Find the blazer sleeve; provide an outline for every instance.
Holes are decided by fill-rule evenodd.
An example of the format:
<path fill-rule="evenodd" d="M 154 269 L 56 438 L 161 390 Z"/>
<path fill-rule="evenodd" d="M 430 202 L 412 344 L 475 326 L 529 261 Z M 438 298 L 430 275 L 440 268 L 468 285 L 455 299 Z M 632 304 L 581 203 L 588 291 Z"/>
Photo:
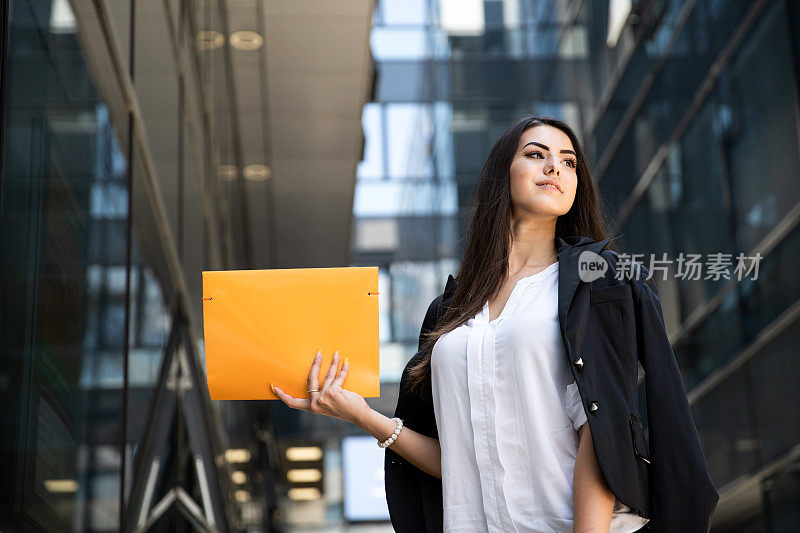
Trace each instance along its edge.
<path fill-rule="evenodd" d="M 664 321 L 660 297 L 656 284 L 644 267 L 640 265 L 640 270 L 632 284 L 635 312 L 638 357 L 645 371 L 645 387 L 650 446 L 650 508 L 652 517 L 649 528 L 661 532 L 708 532 L 710 524 L 719 496 L 709 475 L 677 362 L 668 338 Z"/>
<path fill-rule="evenodd" d="M 393 528 L 397 533 L 442 532 L 442 495 L 441 480 L 423 472 L 397 454 L 390 448 L 385 448 L 384 479 L 387 503 Z M 403 419 L 406 427 L 427 435 L 438 438 L 432 406 L 425 404 L 417 394 L 411 393 L 408 389 L 408 367 L 418 361 L 423 342 L 423 335 L 433 329 L 438 316 L 442 299 L 441 294 L 431 302 L 424 318 L 419 336 L 418 351 L 407 364 L 401 378 L 398 401 L 394 415 Z"/>

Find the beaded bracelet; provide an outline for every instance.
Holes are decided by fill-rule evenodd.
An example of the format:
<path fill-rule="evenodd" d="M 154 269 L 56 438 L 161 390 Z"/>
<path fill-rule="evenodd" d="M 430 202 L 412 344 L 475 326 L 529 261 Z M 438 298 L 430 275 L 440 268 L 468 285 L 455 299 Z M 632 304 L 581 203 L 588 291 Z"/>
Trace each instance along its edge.
<path fill-rule="evenodd" d="M 382 442 L 377 443 L 379 447 L 384 448 L 388 447 L 395 441 L 401 430 L 403 426 L 403 422 L 401 418 L 396 417 L 391 419 L 397 423 L 395 430 L 392 435 L 386 440 Z"/>

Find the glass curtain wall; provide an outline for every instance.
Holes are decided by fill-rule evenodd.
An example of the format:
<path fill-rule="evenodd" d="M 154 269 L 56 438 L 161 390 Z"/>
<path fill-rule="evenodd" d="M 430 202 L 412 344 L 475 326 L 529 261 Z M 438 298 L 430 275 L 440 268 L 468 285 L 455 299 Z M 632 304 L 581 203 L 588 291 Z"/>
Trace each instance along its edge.
<path fill-rule="evenodd" d="M 192 312 L 178 291 L 186 291 L 177 274 L 179 261 L 199 255 L 204 269 L 218 268 L 233 257 L 234 242 L 227 238 L 228 254 L 223 256 L 220 236 L 232 231 L 202 209 L 199 190 L 204 186 L 225 204 L 225 188 L 209 171 L 220 153 L 210 147 L 218 140 L 197 133 L 210 129 L 187 107 L 220 84 L 219 61 L 205 64 L 206 85 L 190 85 L 188 74 L 174 66 L 182 56 L 183 65 L 205 48 L 188 17 L 217 17 L 217 7 L 195 10 L 189 2 L 69 2 L 65 0 L 21 0 L 8 4 L 2 155 L 0 200 L 0 442 L 4 460 L 0 470 L 0 528 L 10 530 L 117 531 L 134 524 L 139 517 L 123 516 L 142 463 L 140 452 L 152 443 L 152 402 L 167 385 L 162 367 L 163 357 L 182 353 L 184 380 L 191 379 L 196 388 L 206 386 L 186 314 Z M 165 461 L 150 505 L 177 483 L 205 510 L 205 520 L 226 531 L 234 513 L 231 500 L 230 467 L 216 462 L 224 450 L 219 416 L 202 396 L 165 423 L 170 436 L 158 453 Z M 190 521 L 174 506 L 154 523 L 155 530 L 191 530 Z M 182 340 L 167 348 L 170 331 L 175 329 Z M 211 483 L 211 504 L 201 484 Z M 197 248 L 185 245 L 191 238 L 202 243 Z M 99 23 L 104 19 L 112 25 L 112 32 Z"/>
<path fill-rule="evenodd" d="M 2 430 L 5 461 L 3 467 L 3 514 L 53 530 L 113 530 L 119 527 L 120 496 L 125 418 L 123 410 L 125 353 L 128 197 L 128 155 L 125 143 L 125 124 L 112 125 L 106 103 L 99 96 L 83 56 L 72 11 L 66 2 L 20 2 L 11 4 L 8 45 L 8 78 L 6 90 L 0 239 L 2 268 L 2 363 L 4 376 Z M 138 287 L 131 286 L 132 292 L 145 295 L 150 288 L 143 272 Z M 157 344 L 159 335 L 155 332 L 147 341 Z M 155 306 L 162 305 L 156 286 Z"/>

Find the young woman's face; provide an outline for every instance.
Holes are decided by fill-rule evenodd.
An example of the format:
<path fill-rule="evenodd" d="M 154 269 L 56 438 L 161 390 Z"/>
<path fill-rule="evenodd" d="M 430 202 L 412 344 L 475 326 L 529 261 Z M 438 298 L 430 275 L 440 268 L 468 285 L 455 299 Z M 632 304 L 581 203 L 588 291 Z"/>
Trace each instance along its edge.
<path fill-rule="evenodd" d="M 510 167 L 510 185 L 511 201 L 515 215 L 526 213 L 531 214 L 561 216 L 569 211 L 575 198 L 578 180 L 577 175 L 577 158 L 570 138 L 560 129 L 547 125 L 538 125 L 523 132 Z M 547 184 L 551 181 L 556 187 Z"/>

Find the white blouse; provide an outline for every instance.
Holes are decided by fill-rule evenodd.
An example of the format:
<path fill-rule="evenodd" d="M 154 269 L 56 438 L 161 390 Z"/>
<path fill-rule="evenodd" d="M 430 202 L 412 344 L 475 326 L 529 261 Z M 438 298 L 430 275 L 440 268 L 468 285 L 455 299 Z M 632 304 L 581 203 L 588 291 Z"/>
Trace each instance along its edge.
<path fill-rule="evenodd" d="M 431 373 L 434 408 L 440 441 L 445 531 L 540 532 L 573 532 L 572 480 L 578 445 L 578 429 L 587 420 L 578 390 L 567 363 L 558 321 L 558 261 L 540 272 L 518 280 L 500 316 L 490 321 L 488 301 L 478 314 L 459 327 L 441 337 L 434 346 L 431 361 Z M 616 533 L 637 531 L 648 522 L 617 501 L 614 508 L 610 531 Z"/>

